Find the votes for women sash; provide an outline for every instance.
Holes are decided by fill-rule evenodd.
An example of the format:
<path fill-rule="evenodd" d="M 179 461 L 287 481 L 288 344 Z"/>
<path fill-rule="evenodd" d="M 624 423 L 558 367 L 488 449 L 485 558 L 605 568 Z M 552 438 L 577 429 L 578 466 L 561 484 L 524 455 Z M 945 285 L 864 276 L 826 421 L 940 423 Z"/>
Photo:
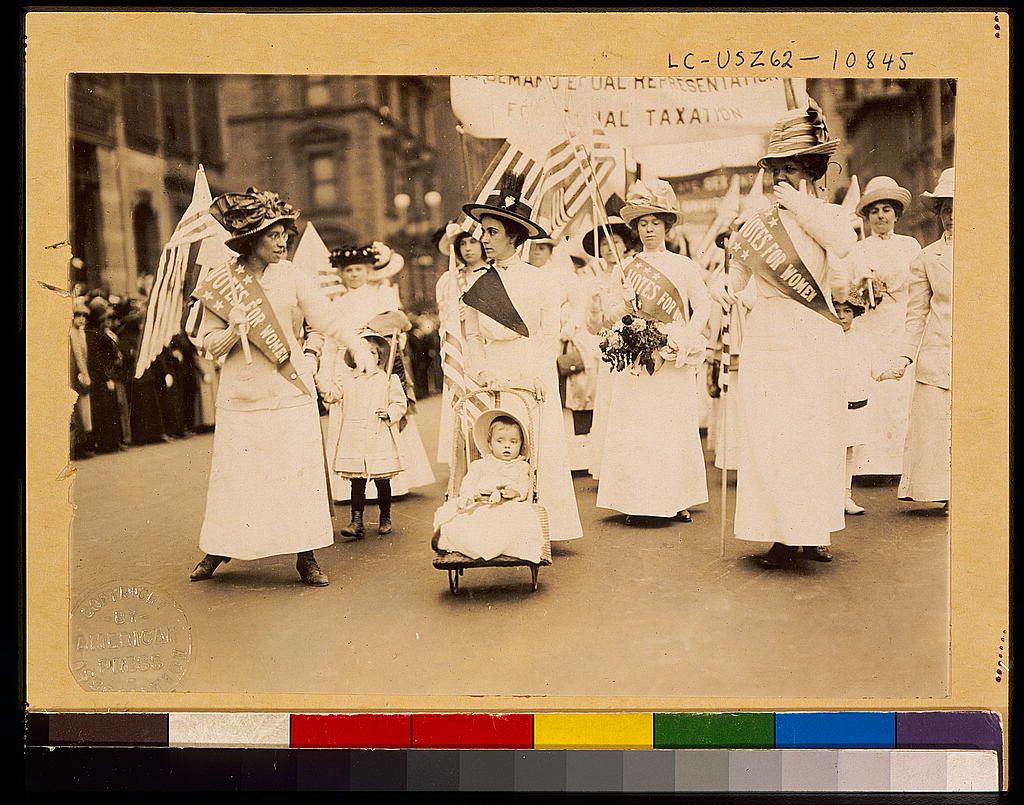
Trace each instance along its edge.
<path fill-rule="evenodd" d="M 208 271 L 199 281 L 191 295 L 200 301 L 207 310 L 227 322 L 231 307 L 238 306 L 244 309 L 248 318 L 249 326 L 246 336 L 276 367 L 282 376 L 306 394 L 311 393 L 299 376 L 290 359 L 290 352 L 284 331 L 278 321 L 259 281 L 234 259 Z"/>
<path fill-rule="evenodd" d="M 635 257 L 623 270 L 625 278 L 633 288 L 639 303 L 639 312 L 648 318 L 665 323 L 679 321 L 688 322 L 690 312 L 688 306 L 683 300 L 676 285 L 658 269 L 640 257 Z"/>
<path fill-rule="evenodd" d="M 529 330 L 508 294 L 497 268 L 491 264 L 466 292 L 462 295 L 461 300 L 467 305 L 486 315 L 511 330 L 524 337 L 529 337 Z"/>
<path fill-rule="evenodd" d="M 729 240 L 731 256 L 753 273 L 758 275 L 792 299 L 819 314 L 833 323 L 840 324 L 828 299 L 799 256 L 779 216 L 777 207 L 753 214 Z"/>

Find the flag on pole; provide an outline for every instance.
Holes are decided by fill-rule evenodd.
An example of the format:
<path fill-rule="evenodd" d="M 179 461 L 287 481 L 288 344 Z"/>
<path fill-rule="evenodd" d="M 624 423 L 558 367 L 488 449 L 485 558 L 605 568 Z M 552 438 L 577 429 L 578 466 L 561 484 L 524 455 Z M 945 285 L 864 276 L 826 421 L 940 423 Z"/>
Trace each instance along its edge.
<path fill-rule="evenodd" d="M 296 248 L 292 262 L 294 266 L 308 275 L 330 300 L 344 294 L 345 289 L 338 272 L 330 263 L 330 251 L 319 235 L 312 222 L 308 222 Z"/>
<path fill-rule="evenodd" d="M 474 202 L 483 204 L 497 189 L 504 175 L 509 172 L 524 176 L 521 200 L 532 208 L 536 209 L 535 201 L 542 184 L 545 164 L 544 160 L 536 160 L 519 147 L 506 140 L 484 172 L 472 196 Z M 457 223 L 463 231 L 472 232 L 478 240 L 482 234 L 482 226 L 462 212 Z"/>
<path fill-rule="evenodd" d="M 569 226 L 586 210 L 590 208 L 589 202 L 593 196 L 600 196 L 600 189 L 613 175 L 615 168 L 614 154 L 603 128 L 595 127 L 590 132 L 591 141 L 589 150 L 581 140 L 570 131 L 567 138 L 550 149 L 545 164 L 545 176 L 540 198 L 539 213 L 551 222 L 550 236 L 557 241 L 563 236 Z"/>
<path fill-rule="evenodd" d="M 184 301 L 187 281 L 193 285 L 204 267 L 224 262 L 230 254 L 225 244 L 228 234 L 209 213 L 212 197 L 202 164 L 197 171 L 192 200 L 163 249 L 150 293 L 143 330 L 140 340 L 134 377 L 138 379 L 178 333 L 182 332 Z"/>

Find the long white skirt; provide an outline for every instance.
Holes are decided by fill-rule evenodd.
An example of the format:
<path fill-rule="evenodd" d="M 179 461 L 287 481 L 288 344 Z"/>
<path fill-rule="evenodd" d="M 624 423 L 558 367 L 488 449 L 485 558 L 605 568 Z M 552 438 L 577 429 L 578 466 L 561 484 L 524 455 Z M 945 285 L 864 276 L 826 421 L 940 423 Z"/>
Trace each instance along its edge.
<path fill-rule="evenodd" d="M 612 392 L 598 487 L 597 506 L 633 515 L 672 517 L 691 506 L 709 501 L 705 465 L 699 430 L 699 411 L 695 368 L 665 364 L 651 376 L 645 372 L 637 376 L 628 371 L 615 373 L 612 378 Z"/>
<path fill-rule="evenodd" d="M 441 411 L 440 416 L 436 459 L 438 463 L 448 465 L 451 461 L 454 436 L 454 414 L 451 388 L 446 377 L 443 383 Z"/>
<path fill-rule="evenodd" d="M 909 423 L 911 401 L 914 391 L 916 365 L 911 363 L 900 380 L 871 383 L 869 411 L 865 418 L 871 422 L 865 440 L 854 449 L 854 475 L 900 475 L 903 471 L 903 457 Z M 907 302 L 887 298 L 876 308 L 865 313 L 854 321 L 853 332 L 865 334 L 872 350 L 873 364 L 884 367 L 890 363 L 903 337 Z"/>
<path fill-rule="evenodd" d="M 610 365 L 600 360 L 597 370 L 594 413 L 590 435 L 589 472 L 594 479 L 599 479 L 605 439 L 607 433 L 608 413 L 610 406 L 612 386 L 612 371 Z"/>
<path fill-rule="evenodd" d="M 715 445 L 715 457 L 714 464 L 717 469 L 737 470 L 739 458 L 738 433 L 739 407 L 739 372 L 735 370 L 729 373 L 728 387 L 715 401 L 714 409 L 715 414 L 713 431 L 709 428 L 708 440 Z"/>
<path fill-rule="evenodd" d="M 904 469 L 898 491 L 898 498 L 906 500 L 944 502 L 950 500 L 951 446 L 951 391 L 923 383 L 915 383 L 909 426 L 903 463 Z"/>
<path fill-rule="evenodd" d="M 829 545 L 829 533 L 844 529 L 846 405 L 842 356 L 844 345 L 842 328 L 795 302 L 783 297 L 760 297 L 748 318 L 739 373 L 737 438 L 739 442 L 735 533 L 738 539 L 760 542 L 777 542 L 792 546 Z"/>
<path fill-rule="evenodd" d="M 199 540 L 200 549 L 207 553 L 246 560 L 323 548 L 333 544 L 333 528 L 330 514 L 324 456 L 316 403 L 312 399 L 304 405 L 270 410 L 242 411 L 218 409 L 205 517 Z"/>

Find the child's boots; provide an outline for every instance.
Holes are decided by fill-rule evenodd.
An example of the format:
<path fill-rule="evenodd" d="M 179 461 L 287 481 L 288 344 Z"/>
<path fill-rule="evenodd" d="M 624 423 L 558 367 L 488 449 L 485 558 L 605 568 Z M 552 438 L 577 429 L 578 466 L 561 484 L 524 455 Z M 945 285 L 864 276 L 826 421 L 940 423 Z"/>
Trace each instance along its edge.
<path fill-rule="evenodd" d="M 347 526 L 342 528 L 340 533 L 344 536 L 358 539 L 362 539 L 365 535 L 365 530 L 362 510 L 352 510 L 351 521 Z"/>

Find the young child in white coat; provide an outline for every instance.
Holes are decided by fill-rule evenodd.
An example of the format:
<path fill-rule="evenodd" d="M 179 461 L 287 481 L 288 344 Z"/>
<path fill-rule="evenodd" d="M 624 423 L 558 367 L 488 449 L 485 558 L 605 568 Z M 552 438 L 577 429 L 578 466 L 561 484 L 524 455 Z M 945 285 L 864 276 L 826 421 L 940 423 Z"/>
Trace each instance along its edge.
<path fill-rule="evenodd" d="M 850 515 L 861 515 L 866 510 L 852 499 L 852 479 L 856 464 L 854 456 L 856 446 L 867 442 L 873 425 L 870 406 L 871 383 L 879 379 L 879 368 L 873 365 L 872 356 L 873 352 L 871 343 L 864 333 L 852 329 L 853 319 L 865 312 L 866 307 L 856 292 L 843 302 L 833 301 L 836 312 L 844 331 L 845 349 L 844 353 L 845 383 L 847 404 L 846 425 L 846 487 L 845 514 Z"/>
<path fill-rule="evenodd" d="M 525 456 L 526 440 L 523 427 L 514 417 L 496 412 L 482 414 L 474 428 L 474 438 L 482 455 L 471 463 L 460 486 L 458 500 L 446 502 L 435 514 L 435 532 L 431 547 L 437 552 L 455 551 L 472 558 L 492 559 L 500 554 L 539 563 L 544 544 L 543 509 L 529 503 L 532 490 L 531 468 Z"/>
<path fill-rule="evenodd" d="M 391 507 L 392 501 L 390 479 L 402 471 L 403 465 L 396 438 L 398 421 L 407 413 L 407 399 L 398 375 L 386 371 L 390 347 L 386 339 L 376 334 L 368 334 L 363 336 L 376 360 L 376 368 L 368 373 L 356 373 L 338 365 L 341 354 L 325 352 L 321 368 L 315 379 L 325 404 L 340 406 L 342 414 L 340 434 L 336 443 L 328 446 L 328 461 L 332 470 L 350 480 L 352 488 L 351 505 L 351 522 L 340 531 L 342 535 L 358 539 L 365 537 L 364 515 L 367 481 L 373 479 L 376 489 L 380 512 L 378 534 L 385 535 L 392 532 Z M 350 357 L 346 351 L 343 359 L 351 370 Z"/>

